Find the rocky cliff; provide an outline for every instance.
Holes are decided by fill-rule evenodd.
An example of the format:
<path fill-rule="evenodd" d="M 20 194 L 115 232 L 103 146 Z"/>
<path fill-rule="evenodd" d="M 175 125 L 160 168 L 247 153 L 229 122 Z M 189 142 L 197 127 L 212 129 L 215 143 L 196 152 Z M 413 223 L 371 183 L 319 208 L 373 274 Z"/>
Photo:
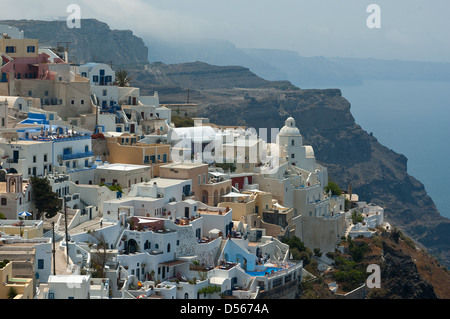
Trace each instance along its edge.
<path fill-rule="evenodd" d="M 64 47 L 68 44 L 70 62 L 81 64 L 91 62 L 96 62 L 111 63 L 116 66 L 135 64 L 148 64 L 148 50 L 141 38 L 135 36 L 131 30 L 112 30 L 107 24 L 94 19 L 82 19 L 80 28 L 68 28 L 66 21 L 12 20 L 6 20 L 0 21 L 0 24 L 4 24 L 16 27 L 24 31 L 25 38 L 39 39 L 40 46 L 45 46 L 55 48 L 59 45 Z"/>

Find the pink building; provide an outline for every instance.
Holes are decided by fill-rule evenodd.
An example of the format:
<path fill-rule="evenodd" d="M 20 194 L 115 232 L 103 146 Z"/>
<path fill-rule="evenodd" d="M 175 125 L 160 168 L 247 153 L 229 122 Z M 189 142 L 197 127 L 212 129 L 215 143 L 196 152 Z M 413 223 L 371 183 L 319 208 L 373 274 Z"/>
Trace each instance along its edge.
<path fill-rule="evenodd" d="M 0 82 L 7 82 L 11 79 L 31 79 L 54 80 L 56 77 L 57 73 L 49 70 L 49 64 L 56 64 L 65 63 L 65 61 L 59 58 L 54 58 L 52 62 L 50 59 L 50 55 L 44 52 L 39 54 L 38 45 L 38 40 L 30 39 L 0 39 L 1 70 L 0 75 Z"/>

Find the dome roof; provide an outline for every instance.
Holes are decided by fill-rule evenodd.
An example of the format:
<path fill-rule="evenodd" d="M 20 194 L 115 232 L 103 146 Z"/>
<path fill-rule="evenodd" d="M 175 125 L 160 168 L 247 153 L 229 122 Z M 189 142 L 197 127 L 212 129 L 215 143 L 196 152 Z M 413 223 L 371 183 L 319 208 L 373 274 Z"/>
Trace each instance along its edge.
<path fill-rule="evenodd" d="M 293 117 L 289 117 L 285 122 L 285 126 L 280 130 L 279 135 L 284 136 L 300 136 L 300 132 L 298 128 L 296 127 L 294 118 Z"/>

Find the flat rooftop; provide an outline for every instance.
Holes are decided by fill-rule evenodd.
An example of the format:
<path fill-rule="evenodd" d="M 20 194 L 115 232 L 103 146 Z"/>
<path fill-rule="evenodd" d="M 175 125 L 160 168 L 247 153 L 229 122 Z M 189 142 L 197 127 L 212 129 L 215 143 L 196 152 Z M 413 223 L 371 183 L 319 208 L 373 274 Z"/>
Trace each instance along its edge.
<path fill-rule="evenodd" d="M 146 202 L 154 202 L 162 200 L 164 198 L 156 198 L 148 196 L 123 196 L 125 197 L 110 199 L 112 200 L 105 201 L 108 203 L 121 203 L 125 206 L 129 206 L 127 205 L 128 203 L 130 207 L 131 206 L 133 201 Z"/>
<path fill-rule="evenodd" d="M 177 162 L 175 163 L 166 164 L 159 167 L 161 168 L 159 169 L 164 168 L 185 169 L 189 169 L 198 167 L 207 166 L 208 166 L 208 164 L 202 163 L 183 162 Z"/>
<path fill-rule="evenodd" d="M 50 275 L 48 279 L 49 284 L 50 283 L 81 283 L 86 282 L 89 280 L 90 276 L 84 275 Z"/>
<path fill-rule="evenodd" d="M 10 143 L 6 143 L 4 144 L 15 145 L 35 145 L 42 144 L 50 142 L 51 141 L 35 140 L 25 140 L 19 139 L 21 140 L 17 140 Z"/>
<path fill-rule="evenodd" d="M 151 167 L 150 166 L 142 165 L 130 164 L 114 163 L 112 164 L 105 164 L 98 166 L 97 165 L 97 169 L 104 170 L 124 171 L 131 171 L 141 169 L 149 169 L 150 171 Z"/>
<path fill-rule="evenodd" d="M 157 177 L 159 178 L 154 178 L 148 181 L 149 182 L 143 182 L 135 185 L 144 186 L 154 186 L 152 185 L 156 182 L 157 187 L 162 187 L 162 188 L 176 185 L 181 184 L 187 181 L 191 181 L 189 180 L 167 178 L 163 178 Z"/>

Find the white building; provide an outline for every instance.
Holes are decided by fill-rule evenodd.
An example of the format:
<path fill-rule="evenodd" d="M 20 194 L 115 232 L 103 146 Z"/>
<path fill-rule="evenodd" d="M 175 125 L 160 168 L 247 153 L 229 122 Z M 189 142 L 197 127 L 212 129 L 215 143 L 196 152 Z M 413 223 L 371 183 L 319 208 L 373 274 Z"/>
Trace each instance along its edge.
<path fill-rule="evenodd" d="M 52 142 L 43 140 L 20 140 L 15 139 L 11 140 L 4 140 L 0 141 L 0 152 L 3 151 L 3 157 L 5 157 L 2 167 L 7 170 L 20 173 L 26 179 L 32 176 L 45 176 L 45 171 L 49 172 L 53 169 L 52 156 Z"/>
<path fill-rule="evenodd" d="M 79 66 L 77 71 L 81 76 L 89 79 L 91 85 L 96 86 L 106 86 L 110 85 L 110 86 L 114 85 L 115 79 L 115 72 L 109 65 L 102 63 L 88 63 Z"/>
<path fill-rule="evenodd" d="M 46 287 L 42 286 L 42 295 L 38 298 L 49 299 L 91 299 L 91 280 L 90 275 L 51 275 L 48 280 Z M 108 290 L 104 289 L 105 298 L 107 296 Z"/>
<path fill-rule="evenodd" d="M 292 207 L 294 211 L 293 221 L 295 225 L 295 235 L 301 239 L 310 249 L 318 248 L 323 252 L 332 251 L 346 229 L 344 209 L 345 200 L 343 196 L 336 197 L 324 192 L 324 188 L 328 183 L 328 174 L 326 168 L 316 163 L 312 147 L 303 145 L 303 140 L 299 130 L 296 126 L 293 118 L 289 117 L 277 137 L 276 147 L 279 151 L 279 166 L 269 174 L 260 172 L 253 174 L 253 183 L 258 185 L 259 189 L 271 193 L 278 203 L 285 207 Z"/>
<path fill-rule="evenodd" d="M 0 96 L 0 102 L 5 101 L 9 109 L 10 108 L 11 108 L 21 112 L 28 112 L 29 106 L 29 105 L 26 99 L 22 97 L 14 96 Z"/>
<path fill-rule="evenodd" d="M 97 99 L 96 104 L 105 110 L 109 107 L 118 106 L 123 104 L 132 105 L 138 105 L 140 88 L 130 87 L 118 87 L 115 82 L 115 72 L 108 64 L 100 63 L 88 63 L 78 67 L 78 73 L 83 77 L 88 78 L 91 84 L 91 92 Z"/>
<path fill-rule="evenodd" d="M 0 150 L 3 150 L 3 155 L 6 159 L 6 163 L 3 164 L 3 168 L 23 174 L 25 179 L 34 176 L 44 176 L 55 170 L 62 173 L 68 173 L 74 176 L 70 179 L 75 182 L 79 182 L 88 184 L 90 179 L 92 184 L 93 177 L 81 175 L 84 180 L 80 181 L 80 177 L 79 172 L 89 170 L 93 168 L 93 154 L 90 134 L 74 132 L 66 128 L 43 124 L 31 128 L 17 129 L 17 138 L 0 141 Z"/>
<path fill-rule="evenodd" d="M 360 236 L 368 237 L 372 237 L 376 232 L 376 228 L 380 226 L 389 226 L 384 220 L 384 209 L 381 207 L 372 203 L 368 204 L 365 202 L 358 202 L 358 207 L 349 211 L 347 214 L 349 217 L 353 212 L 362 214 L 363 221 L 356 224 L 351 223 L 347 231 L 347 235 L 353 238 Z"/>
<path fill-rule="evenodd" d="M 103 163 L 99 165 L 98 164 L 94 172 L 94 184 L 117 185 L 121 185 L 122 188 L 130 188 L 132 185 L 148 181 L 152 178 L 152 167 L 145 165 L 124 164 L 118 163 Z"/>
<path fill-rule="evenodd" d="M 284 128 L 282 128 L 277 136 L 277 145 L 279 146 L 279 150 L 280 158 L 288 161 L 291 165 L 299 167 L 310 172 L 315 172 L 316 168 L 316 164 L 315 159 L 314 152 L 312 147 L 308 145 L 303 145 L 303 139 L 298 128 L 296 127 L 295 120 L 290 116 L 285 122 Z"/>
<path fill-rule="evenodd" d="M 192 156 L 194 157 L 194 161 L 199 162 L 213 162 L 214 160 L 213 156 L 207 153 L 213 151 L 210 149 L 204 150 L 207 146 L 218 141 L 221 143 L 222 139 L 222 135 L 217 133 L 215 129 L 210 126 L 195 126 L 193 127 L 189 127 L 171 128 L 167 135 L 167 140 L 172 146 L 171 157 L 173 161 L 178 162 L 192 161 Z"/>
<path fill-rule="evenodd" d="M 195 201 L 189 202 L 185 201 L 185 204 L 177 204 L 183 201 L 190 192 L 192 180 L 180 180 L 160 178 L 156 178 L 148 181 L 131 185 L 131 188 L 126 197 L 110 200 L 103 203 L 103 219 L 110 221 L 117 221 L 121 213 L 126 212 L 127 217 L 137 216 L 162 218 L 170 215 L 167 213 L 171 212 L 170 217 L 174 219 L 177 215 L 176 210 L 177 206 L 183 205 L 184 210 L 187 206 L 190 216 L 197 210 Z"/>
<path fill-rule="evenodd" d="M 8 25 L 2 25 L 4 24 L 0 25 L 0 36 L 6 35 L 12 39 L 24 39 L 24 31 L 19 29 L 20 28 L 10 26 Z"/>

